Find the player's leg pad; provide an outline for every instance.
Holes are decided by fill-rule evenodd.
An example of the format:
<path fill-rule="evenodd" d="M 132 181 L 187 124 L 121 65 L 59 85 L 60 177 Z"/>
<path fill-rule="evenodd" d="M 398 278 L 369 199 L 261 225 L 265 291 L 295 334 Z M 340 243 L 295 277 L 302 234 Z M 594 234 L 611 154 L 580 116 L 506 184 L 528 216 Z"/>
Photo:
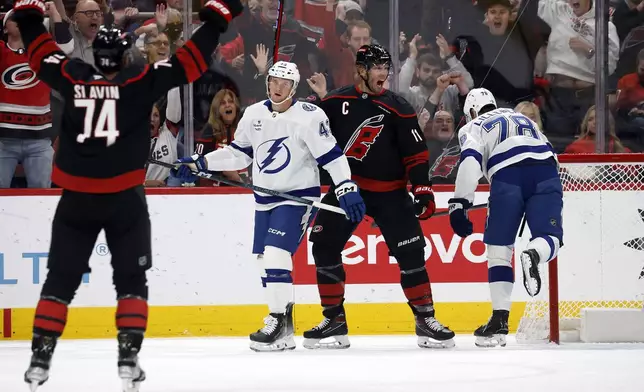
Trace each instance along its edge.
<path fill-rule="evenodd" d="M 476 337 L 475 346 L 485 348 L 498 346 L 505 347 L 506 345 L 506 340 L 509 330 L 508 325 L 509 311 L 505 310 L 493 310 L 492 316 L 490 318 L 487 323 L 481 326 L 475 330 L 474 335 Z"/>
<path fill-rule="evenodd" d="M 334 250 L 323 244 L 313 243 L 312 251 L 316 266 L 316 274 L 319 293 L 325 317 L 331 319 L 342 311 L 342 304 L 344 300 L 346 275 L 341 257 L 341 248 Z"/>
<path fill-rule="evenodd" d="M 409 304 L 418 312 L 429 312 L 433 311 L 433 301 L 431 287 L 425 263 L 423 248 L 412 248 L 403 250 L 397 249 L 394 254 L 400 269 L 400 283 Z"/>
<path fill-rule="evenodd" d="M 511 305 L 511 298 L 514 281 L 514 274 L 511 262 L 513 253 L 513 246 L 509 246 L 487 245 L 488 265 L 488 278 L 492 305 L 492 309 L 497 310 L 509 310 Z"/>
<path fill-rule="evenodd" d="M 291 272 L 293 267 L 291 255 L 289 251 L 271 246 L 266 246 L 264 252 L 263 261 L 265 268 L 266 277 L 264 279 L 269 310 L 272 313 L 284 314 L 293 294 L 292 285 L 293 281 Z"/>
<path fill-rule="evenodd" d="M 250 334 L 250 338 L 251 342 L 250 346 L 251 350 L 258 352 L 267 352 L 291 350 L 295 349 L 293 318 L 293 309 L 294 305 L 292 302 L 287 305 L 285 314 L 270 313 L 264 320 L 265 326 L 254 333 Z"/>

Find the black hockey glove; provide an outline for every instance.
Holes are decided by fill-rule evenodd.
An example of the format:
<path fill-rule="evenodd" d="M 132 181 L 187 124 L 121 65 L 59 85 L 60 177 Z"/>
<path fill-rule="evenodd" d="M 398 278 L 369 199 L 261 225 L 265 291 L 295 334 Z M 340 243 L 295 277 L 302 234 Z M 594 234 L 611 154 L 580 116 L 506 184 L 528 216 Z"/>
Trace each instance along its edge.
<path fill-rule="evenodd" d="M 414 197 L 414 206 L 416 217 L 420 220 L 425 220 L 430 218 L 435 212 L 436 208 L 434 196 L 431 185 L 420 185 L 412 187 L 412 193 Z"/>
<path fill-rule="evenodd" d="M 468 236 L 473 233 L 473 225 L 467 215 L 467 211 L 473 204 L 466 199 L 460 198 L 453 198 L 448 200 L 450 221 L 451 226 L 457 235 L 463 238 Z"/>
<path fill-rule="evenodd" d="M 208 0 L 198 14 L 201 21 L 214 23 L 219 26 L 221 32 L 225 32 L 227 29 L 230 22 L 244 10 L 240 0 Z"/>
<path fill-rule="evenodd" d="M 44 15 L 46 11 L 46 6 L 44 2 L 40 0 L 18 0 L 14 2 L 13 13 L 13 17 L 15 21 L 22 20 L 29 20 L 34 23 L 38 23 L 42 24 L 44 19 Z"/>

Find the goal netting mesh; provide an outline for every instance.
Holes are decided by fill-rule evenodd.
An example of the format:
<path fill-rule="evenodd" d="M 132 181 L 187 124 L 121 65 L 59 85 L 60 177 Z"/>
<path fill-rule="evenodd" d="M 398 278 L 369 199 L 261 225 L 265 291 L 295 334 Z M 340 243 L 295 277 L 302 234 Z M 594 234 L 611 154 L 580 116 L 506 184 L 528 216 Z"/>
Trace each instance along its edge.
<path fill-rule="evenodd" d="M 563 226 L 564 230 L 563 246 L 553 266 L 540 265 L 543 286 L 541 292 L 534 298 L 528 297 L 525 310 L 519 324 L 516 337 L 518 342 L 560 341 L 579 340 L 580 316 L 583 308 L 643 308 L 644 293 L 644 160 L 641 154 L 620 154 L 612 157 L 590 154 L 586 156 L 560 156 L 560 175 L 564 192 Z M 526 244 L 530 234 L 529 230 L 517 244 L 516 253 Z M 551 277 L 552 272 L 557 274 L 556 280 Z M 551 329 L 556 329 L 560 332 L 551 334 Z"/>

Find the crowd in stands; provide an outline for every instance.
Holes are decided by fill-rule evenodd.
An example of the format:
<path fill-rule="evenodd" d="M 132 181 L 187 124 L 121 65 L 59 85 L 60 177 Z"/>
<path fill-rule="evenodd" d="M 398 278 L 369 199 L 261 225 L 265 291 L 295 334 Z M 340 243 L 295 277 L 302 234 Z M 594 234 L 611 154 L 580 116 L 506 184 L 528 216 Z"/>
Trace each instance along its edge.
<path fill-rule="evenodd" d="M 454 183 L 459 158 L 458 130 L 465 122 L 462 110 L 465 97 L 472 87 L 485 87 L 495 95 L 499 106 L 513 108 L 534 120 L 549 138 L 558 153 L 594 153 L 596 132 L 595 87 L 598 73 L 606 74 L 609 106 L 605 153 L 644 152 L 644 0 L 610 0 L 610 20 L 608 28 L 608 68 L 595 69 L 595 0 L 398 0 L 398 32 L 392 35 L 390 0 L 285 0 L 278 43 L 275 32 L 280 9 L 279 0 L 245 0 L 246 10 L 223 35 L 207 72 L 192 87 L 192 117 L 186 118 L 184 90 L 177 87 L 150 109 L 151 157 L 169 162 L 181 156 L 196 152 L 204 154 L 232 142 L 237 124 L 246 106 L 266 98 L 265 76 L 275 58 L 297 63 L 302 79 L 295 96 L 302 100 L 312 95 L 323 97 L 331 90 L 355 82 L 354 58 L 358 47 L 372 42 L 396 49 L 396 65 L 387 86 L 402 95 L 415 108 L 431 157 L 431 173 L 434 183 Z M 128 62 L 152 64 L 167 59 L 184 41 L 184 26 L 198 27 L 198 19 L 184 12 L 185 0 L 55 0 L 49 3 L 47 24 L 60 48 L 70 56 L 93 63 L 91 43 L 100 25 L 113 22 L 132 35 L 136 43 L 128 57 Z M 8 51 L 25 56 L 8 2 L 1 7 L 4 33 L 0 63 L 4 88 L 0 91 L 0 187 L 56 187 L 48 180 L 61 124 L 62 102 L 56 92 L 44 88 L 33 102 L 33 116 L 38 119 L 39 129 L 17 127 L 14 103 L 7 96 L 34 83 L 32 74 L 4 60 Z M 212 181 L 181 185 L 166 169 L 149 165 L 145 186 L 214 186 Z M 230 179 L 249 181 L 250 169 L 223 174 Z M 194 129 L 194 146 L 185 145 L 187 123 Z M 193 0 L 192 9 L 197 11 L 201 2 Z"/>

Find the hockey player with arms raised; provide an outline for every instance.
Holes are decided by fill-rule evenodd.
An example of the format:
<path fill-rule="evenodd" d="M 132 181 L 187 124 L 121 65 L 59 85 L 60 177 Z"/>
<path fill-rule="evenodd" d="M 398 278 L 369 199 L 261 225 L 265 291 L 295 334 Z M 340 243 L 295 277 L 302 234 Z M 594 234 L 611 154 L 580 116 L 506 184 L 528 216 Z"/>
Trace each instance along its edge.
<path fill-rule="evenodd" d="M 508 332 L 508 321 L 514 278 L 512 259 L 515 239 L 524 214 L 532 235 L 530 242 L 520 256 L 524 278 L 524 285 L 529 295 L 534 296 L 539 293 L 541 286 L 538 263 L 546 263 L 555 257 L 562 243 L 562 221 L 563 196 L 556 156 L 548 140 L 535 123 L 525 116 L 510 109 L 497 109 L 495 99 L 489 90 L 481 88 L 471 90 L 465 100 L 464 111 L 468 122 L 459 132 L 459 141 L 461 149 L 461 161 L 457 175 L 454 197 L 449 200 L 450 223 L 456 234 L 464 238 L 473 233 L 473 226 L 467 215 L 467 211 L 472 205 L 479 179 L 484 175 L 491 184 L 484 241 L 487 247 L 488 275 L 493 312 L 487 324 L 481 326 L 474 332 L 477 346 L 488 347 L 499 345 L 505 346 Z"/>
<path fill-rule="evenodd" d="M 383 235 L 390 252 L 397 260 L 401 274 L 400 283 L 415 319 L 418 345 L 423 348 L 445 348 L 454 346 L 454 333 L 436 319 L 430 283 L 425 261 L 425 239 L 419 221 L 430 218 L 436 210 L 429 176 L 428 151 L 415 111 L 407 101 L 383 87 L 391 71 L 391 55 L 380 45 L 364 45 L 357 51 L 355 70 L 359 77 L 359 83 L 331 91 L 319 104 L 330 119 L 332 131 L 349 160 L 353 179 L 359 186 L 367 208 L 367 215 L 373 217 Z M 324 318 L 320 324 L 304 333 L 305 348 L 349 348 L 347 321 L 343 305 L 346 279 L 341 253 L 358 224 L 345 220 L 336 214 L 319 211 L 310 237 L 317 273 L 317 280 Z M 322 201 L 329 204 L 337 203 L 328 193 Z M 412 186 L 413 202 L 407 190 L 408 181 Z"/>
<path fill-rule="evenodd" d="M 295 101 L 293 97 L 300 80 L 299 71 L 294 63 L 279 61 L 269 69 L 266 81 L 268 100 L 251 105 L 245 111 L 238 125 L 232 144 L 203 156 L 197 155 L 180 159 L 176 176 L 187 181 L 194 181 L 193 171 L 218 171 L 241 170 L 253 163 L 253 184 L 269 189 L 316 201 L 321 197 L 319 164 L 329 173 L 335 184 L 335 192 L 332 196 L 349 217 L 338 214 L 339 219 L 357 223 L 363 219 L 365 207 L 357 186 L 351 179 L 351 172 L 346 158 L 329 129 L 329 120 L 323 111 L 313 104 Z M 266 290 L 270 314 L 264 319 L 265 327 L 250 335 L 251 349 L 257 351 L 281 351 L 295 348 L 292 314 L 292 259 L 315 212 L 312 207 L 274 196 L 265 195 L 255 192 L 256 207 L 253 252 L 257 256 L 262 272 L 262 282 Z"/>
<path fill-rule="evenodd" d="M 198 14 L 204 23 L 169 60 L 149 66 L 128 65 L 125 61 L 125 53 L 131 45 L 131 39 L 118 28 L 101 27 L 92 43 L 95 65 L 66 57 L 42 24 L 46 7 L 40 0 L 20 0 L 15 2 L 13 14 L 29 56 L 29 65 L 41 81 L 60 93 L 65 101 L 58 151 L 52 175 L 53 181 L 63 189 L 52 224 L 52 234 L 47 266 L 48 274 L 41 291 L 34 318 L 31 362 L 23 378 L 34 391 L 48 380 L 51 363 L 56 345 L 66 326 L 68 310 L 85 273 L 90 272 L 89 260 L 100 232 L 104 230 L 110 251 L 117 302 L 115 318 L 118 347 L 117 370 L 125 392 L 136 392 L 146 376 L 139 363 L 138 355 L 142 347 L 148 319 L 148 289 L 146 271 L 152 266 L 151 233 L 150 221 L 143 185 L 150 146 L 149 120 L 152 104 L 172 88 L 195 82 L 207 68 L 207 62 L 218 45 L 219 35 L 227 30 L 229 22 L 243 10 L 240 0 L 208 0 Z"/>

